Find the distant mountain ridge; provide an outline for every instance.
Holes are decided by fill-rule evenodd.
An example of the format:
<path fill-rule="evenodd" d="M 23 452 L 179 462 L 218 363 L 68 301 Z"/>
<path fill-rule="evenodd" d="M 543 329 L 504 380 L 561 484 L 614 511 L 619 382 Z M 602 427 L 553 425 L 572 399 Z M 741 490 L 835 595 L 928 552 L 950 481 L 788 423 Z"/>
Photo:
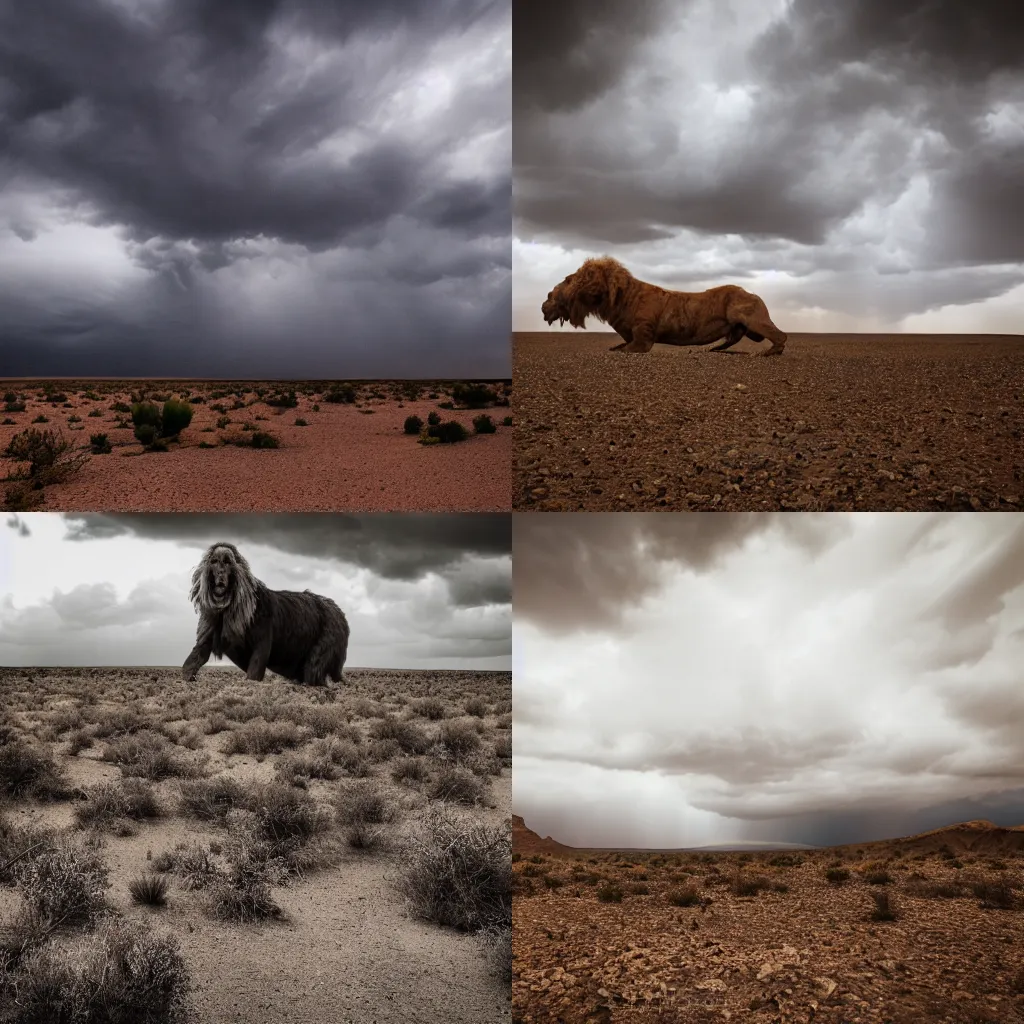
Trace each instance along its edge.
<path fill-rule="evenodd" d="M 864 848 L 897 847 L 918 852 L 933 852 L 945 849 L 955 854 L 970 853 L 995 856 L 1024 852 L 1024 825 L 1003 827 L 982 819 L 954 824 L 904 837 L 845 844 L 830 848 Z M 688 852 L 745 852 L 794 851 L 823 849 L 806 844 L 778 842 L 740 841 L 691 847 L 661 848 L 612 847 L 602 848 L 583 848 L 567 846 L 549 837 L 542 837 L 527 826 L 522 816 L 513 815 L 513 851 L 525 855 L 573 856 L 586 852 L 647 852 L 651 853 Z"/>

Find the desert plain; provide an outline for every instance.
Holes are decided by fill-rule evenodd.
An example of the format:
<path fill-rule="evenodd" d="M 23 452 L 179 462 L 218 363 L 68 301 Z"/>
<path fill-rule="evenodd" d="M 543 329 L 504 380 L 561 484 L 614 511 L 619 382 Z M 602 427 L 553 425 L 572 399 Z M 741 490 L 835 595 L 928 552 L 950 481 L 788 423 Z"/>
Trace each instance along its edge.
<path fill-rule="evenodd" d="M 783 356 L 765 359 L 753 356 L 762 346 L 746 340 L 727 352 L 657 345 L 646 355 L 607 351 L 621 340 L 615 334 L 550 332 L 513 335 L 513 366 L 517 397 L 513 507 L 523 511 L 771 511 L 1024 510 L 1024 336 L 790 334 Z"/>
<path fill-rule="evenodd" d="M 767 850 L 754 852 L 599 850 L 574 849 L 534 833 L 520 816 L 513 817 L 513 1020 L 522 1024 L 581 1024 L 585 1021 L 703 1024 L 731 1021 L 749 1024 L 869 1024 L 1016 1024 L 1024 1018 L 1024 827 L 1000 828 L 987 821 L 971 821 L 903 838 L 830 848 Z"/>
<path fill-rule="evenodd" d="M 195 683 L 183 683 L 177 669 L 0 669 L 0 1018 L 5 1024 L 62 1021 L 318 1024 L 322 1022 L 500 1022 L 509 1020 L 511 880 L 511 675 L 494 672 L 347 670 L 347 682 L 329 691 L 273 679 L 253 684 L 235 670 L 207 667 Z"/>
<path fill-rule="evenodd" d="M 0 456 L 0 501 L 10 510 L 103 511 L 502 511 L 511 508 L 511 387 L 508 382 L 396 381 L 224 381 L 0 380 Z M 137 438 L 132 408 L 145 402 L 161 408 L 167 399 L 191 405 L 191 422 L 177 434 L 145 446 Z M 49 432 L 66 446 L 58 471 L 35 468 L 11 450 L 12 440 L 30 430 Z M 457 443 L 437 443 L 422 436 L 434 423 L 459 423 Z"/>

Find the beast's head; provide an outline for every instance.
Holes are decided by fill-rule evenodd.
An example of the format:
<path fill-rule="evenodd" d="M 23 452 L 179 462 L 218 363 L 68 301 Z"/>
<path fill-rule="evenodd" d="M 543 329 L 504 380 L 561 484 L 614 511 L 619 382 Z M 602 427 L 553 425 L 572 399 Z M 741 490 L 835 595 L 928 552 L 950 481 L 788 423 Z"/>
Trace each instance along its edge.
<path fill-rule="evenodd" d="M 568 322 L 574 327 L 583 328 L 587 316 L 593 314 L 605 319 L 621 299 L 625 283 L 631 276 L 622 265 L 610 257 L 585 260 L 579 269 L 553 288 L 542 305 L 542 313 L 547 324 Z"/>
<path fill-rule="evenodd" d="M 234 545 L 226 542 L 220 542 L 209 546 L 192 575 L 191 600 L 199 613 L 216 613 L 231 609 L 232 617 L 248 623 L 255 611 L 256 582 L 247 562 Z"/>

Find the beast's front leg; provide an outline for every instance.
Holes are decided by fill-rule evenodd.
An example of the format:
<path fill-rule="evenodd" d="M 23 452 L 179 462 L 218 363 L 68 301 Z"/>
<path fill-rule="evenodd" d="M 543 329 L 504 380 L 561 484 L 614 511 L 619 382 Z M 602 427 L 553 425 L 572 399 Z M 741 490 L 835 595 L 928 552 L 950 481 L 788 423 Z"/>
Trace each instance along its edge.
<path fill-rule="evenodd" d="M 619 347 L 628 352 L 645 353 L 650 351 L 654 343 L 654 333 L 652 327 L 648 324 L 643 324 L 633 328 L 632 333 L 632 339 L 629 343 Z"/>
<path fill-rule="evenodd" d="M 247 679 L 255 681 L 263 681 L 272 647 L 272 636 L 268 634 L 261 637 L 258 641 L 250 657 L 247 672 Z"/>
<path fill-rule="evenodd" d="M 208 662 L 212 652 L 212 639 L 208 638 L 198 641 L 182 667 L 182 679 L 191 683 L 196 680 L 199 669 Z"/>

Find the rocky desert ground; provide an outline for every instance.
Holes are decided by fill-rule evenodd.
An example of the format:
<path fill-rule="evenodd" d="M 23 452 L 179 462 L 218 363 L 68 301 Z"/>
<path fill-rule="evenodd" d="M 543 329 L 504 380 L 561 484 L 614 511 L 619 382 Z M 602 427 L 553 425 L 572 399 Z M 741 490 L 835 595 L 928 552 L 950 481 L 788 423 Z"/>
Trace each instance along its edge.
<path fill-rule="evenodd" d="M 499 511 L 511 508 L 512 388 L 508 382 L 399 381 L 281 382 L 59 380 L 55 381 L 0 381 L 0 456 L 0 503 L 9 510 L 109 511 Z"/>
<path fill-rule="evenodd" d="M 172 669 L 6 669 L 0 669 L 0 1022 L 82 1022 L 132 1024 L 182 1021 L 308 1024 L 327 1022 L 498 1022 L 510 1020 L 511 808 L 511 678 L 509 673 L 347 670 L 347 684 L 325 691 L 275 680 L 249 684 L 238 671 L 208 667 L 189 685 Z"/>
<path fill-rule="evenodd" d="M 781 358 L 750 358 L 758 347 L 747 339 L 728 353 L 656 345 L 649 354 L 608 352 L 619 339 L 613 334 L 553 332 L 514 334 L 513 363 L 518 403 L 515 433 L 513 506 L 521 511 L 895 510 L 1024 511 L 1024 336 L 821 335 L 792 334 Z"/>
<path fill-rule="evenodd" d="M 826 849 L 750 852 L 574 850 L 531 832 L 521 817 L 513 817 L 513 1020 L 522 1024 L 613 1022 L 792 1024 L 1015 1024 L 1024 1020 L 1024 828 L 999 828 L 986 821 L 969 822 L 902 839 Z"/>

